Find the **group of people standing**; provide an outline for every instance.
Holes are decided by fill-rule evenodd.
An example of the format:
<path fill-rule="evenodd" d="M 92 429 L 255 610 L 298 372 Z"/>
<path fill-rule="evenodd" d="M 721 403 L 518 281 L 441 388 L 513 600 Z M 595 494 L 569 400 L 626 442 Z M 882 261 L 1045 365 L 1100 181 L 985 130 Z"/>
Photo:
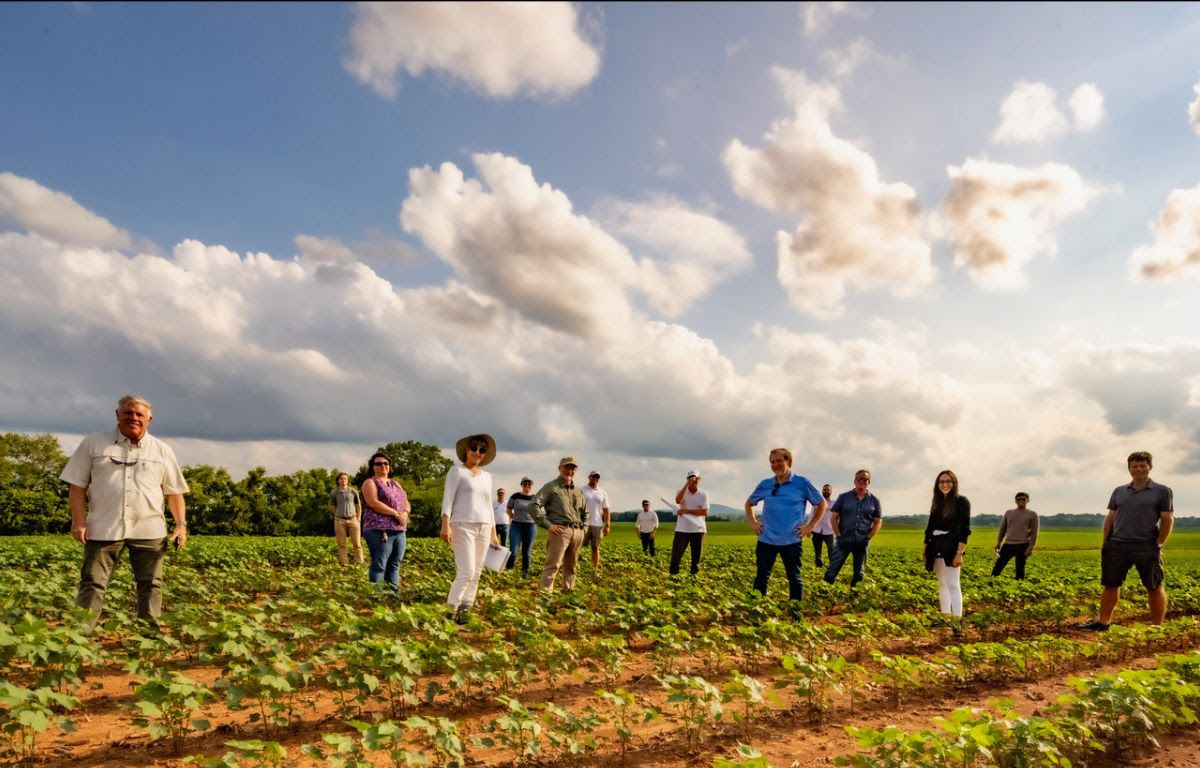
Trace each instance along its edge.
<path fill-rule="evenodd" d="M 138 617 L 152 626 L 161 612 L 162 563 L 169 544 L 180 550 L 187 544 L 186 481 L 171 447 L 148 434 L 153 408 L 144 398 L 129 394 L 118 401 L 115 428 L 87 436 L 75 450 L 59 477 L 68 484 L 72 536 L 85 547 L 76 605 L 91 611 L 93 627 L 100 615 L 107 586 L 121 553 L 128 549 L 136 586 Z M 538 527 L 547 530 L 546 560 L 538 589 L 548 595 L 561 571 L 563 589 L 574 589 L 577 561 L 586 541 L 592 548 L 593 565 L 599 567 L 599 543 L 611 530 L 611 512 L 596 471 L 583 489 L 573 483 L 578 464 L 571 456 L 560 459 L 557 477 L 532 494 L 533 483 L 527 476 L 505 505 L 502 488 L 493 496 L 492 476 L 484 469 L 496 456 L 496 440 L 484 433 L 462 437 L 454 446 L 458 460 L 446 474 L 439 535 L 453 550 L 457 572 L 447 597 L 450 618 L 462 624 L 468 620 L 488 549 L 501 547 L 503 534 L 513 546 L 506 567 L 514 567 L 519 549 L 523 575 L 529 572 L 529 551 Z M 882 504 L 870 491 L 871 471 L 855 471 L 853 488 L 830 502 L 832 487 L 818 491 L 808 479 L 793 472 L 791 451 L 779 447 L 768 454 L 772 475 L 757 484 L 745 503 L 746 520 L 757 534 L 755 588 L 764 595 L 776 559 L 782 560 L 792 600 L 802 599 L 801 560 L 803 539 L 813 535 L 818 565 L 823 544 L 830 555 L 824 579 L 831 584 L 848 558 L 853 558 L 852 587 L 863 579 L 869 545 L 882 526 Z M 1173 527 L 1173 491 L 1151 480 L 1152 456 L 1139 450 L 1126 460 L 1131 482 L 1113 489 L 1104 519 L 1099 616 L 1080 627 L 1094 632 L 1107 630 L 1129 569 L 1136 568 L 1146 590 L 1151 622 L 1162 623 L 1167 609 L 1162 552 Z M 378 451 L 368 460 L 371 474 L 358 494 L 349 487 L 349 476 L 341 473 L 330 501 L 341 563 L 348 563 L 347 543 L 362 563 L 357 520 L 370 553 L 369 579 L 398 589 L 411 506 L 403 487 L 390 477 L 391 459 Z M 926 568 L 937 575 L 941 612 L 962 616 L 961 566 L 970 532 L 970 501 L 960 493 L 956 474 L 945 469 L 936 475 L 922 553 Z M 700 475 L 692 471 L 677 494 L 677 519 L 670 571 L 678 574 L 685 551 L 691 550 L 691 573 L 698 571 L 709 509 L 708 493 L 699 490 Z M 999 575 L 1009 560 L 1015 558 L 1018 579 L 1038 538 L 1037 514 L 1028 508 L 1029 494 L 1021 492 L 1001 525 L 992 575 Z M 658 520 L 645 499 L 637 523 L 645 551 L 651 554 Z M 164 505 L 174 520 L 174 530 L 168 536 Z"/>

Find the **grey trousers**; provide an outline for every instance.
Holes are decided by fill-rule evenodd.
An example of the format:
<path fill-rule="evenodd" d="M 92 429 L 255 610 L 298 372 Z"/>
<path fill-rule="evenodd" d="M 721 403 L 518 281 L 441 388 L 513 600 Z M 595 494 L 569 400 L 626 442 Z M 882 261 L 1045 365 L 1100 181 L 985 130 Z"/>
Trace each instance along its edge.
<path fill-rule="evenodd" d="M 93 624 L 100 616 L 107 587 L 122 551 L 128 549 L 137 591 L 137 612 L 140 619 L 152 622 L 161 614 L 161 594 L 163 563 L 168 541 L 167 537 L 151 539 L 129 539 L 114 541 L 86 541 L 80 583 L 76 601 L 77 607 L 89 609 L 95 617 Z"/>

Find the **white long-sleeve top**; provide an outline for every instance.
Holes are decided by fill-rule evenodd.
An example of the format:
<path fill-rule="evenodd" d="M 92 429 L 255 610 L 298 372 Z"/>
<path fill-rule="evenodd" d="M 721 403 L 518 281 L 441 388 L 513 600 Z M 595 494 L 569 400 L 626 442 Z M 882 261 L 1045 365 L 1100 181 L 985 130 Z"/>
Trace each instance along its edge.
<path fill-rule="evenodd" d="M 452 523 L 481 523 L 494 524 L 492 481 L 491 473 L 481 470 L 476 477 L 462 464 L 456 464 L 448 471 L 446 478 L 441 513 L 443 517 L 449 517 Z"/>

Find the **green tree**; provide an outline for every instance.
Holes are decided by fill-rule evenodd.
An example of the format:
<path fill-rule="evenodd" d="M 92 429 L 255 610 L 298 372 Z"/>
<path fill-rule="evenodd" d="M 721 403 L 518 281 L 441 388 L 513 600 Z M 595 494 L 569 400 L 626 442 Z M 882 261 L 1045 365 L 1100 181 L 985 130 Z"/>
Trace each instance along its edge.
<path fill-rule="evenodd" d="M 66 501 L 68 486 L 58 479 L 67 461 L 56 438 L 51 434 L 30 435 L 18 433 L 5 433 L 0 436 L 0 534 L 34 534 L 67 532 L 70 527 L 70 516 Z"/>
<path fill-rule="evenodd" d="M 214 535 L 232 534 L 236 527 L 231 517 L 233 508 L 231 503 L 235 484 L 227 469 L 203 464 L 183 467 L 182 471 L 189 487 L 185 500 L 188 511 L 188 526 L 192 533 Z"/>

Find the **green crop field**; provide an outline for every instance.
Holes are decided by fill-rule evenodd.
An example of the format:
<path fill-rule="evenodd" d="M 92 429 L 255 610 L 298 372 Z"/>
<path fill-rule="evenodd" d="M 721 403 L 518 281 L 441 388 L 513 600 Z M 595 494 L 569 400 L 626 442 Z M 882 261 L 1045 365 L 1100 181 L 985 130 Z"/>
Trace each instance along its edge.
<path fill-rule="evenodd" d="M 1046 531 L 1025 581 L 989 577 L 995 531 L 977 530 L 963 568 L 964 617 L 938 614 L 937 584 L 918 559 L 921 530 L 885 528 L 872 550 L 865 582 L 851 591 L 848 570 L 833 586 L 821 582 L 809 556 L 804 560 L 805 599 L 791 603 L 778 568 L 765 599 L 749 589 L 754 573 L 753 538 L 741 523 L 714 523 L 698 576 L 665 574 L 670 530 L 660 530 L 658 558 L 643 557 L 630 524 L 616 525 L 599 572 L 582 559 L 577 590 L 543 597 L 514 572 L 484 574 L 473 616 L 464 628 L 446 620 L 444 601 L 455 568 L 449 548 L 438 540 L 412 539 L 402 570 L 402 594 L 379 592 L 360 566 L 339 567 L 331 538 L 197 537 L 166 561 L 162 623 L 156 632 L 133 620 L 133 584 L 124 562 L 110 586 L 103 622 L 89 635 L 72 608 L 82 550 L 66 536 L 0 538 L 0 761 L 41 766 L 372 766 L 651 765 L 660 766 L 938 766 L 1113 765 L 1114 757 L 1190 765 L 1200 693 L 1200 560 L 1196 533 L 1173 537 L 1166 556 L 1171 611 L 1165 626 L 1146 626 L 1144 592 L 1131 578 L 1109 633 L 1091 635 L 1074 627 L 1094 614 L 1098 592 L 1097 531 Z M 1035 714 L 1001 703 L 1017 694 L 1037 703 Z M 542 562 L 544 535 L 535 547 L 535 570 Z"/>

